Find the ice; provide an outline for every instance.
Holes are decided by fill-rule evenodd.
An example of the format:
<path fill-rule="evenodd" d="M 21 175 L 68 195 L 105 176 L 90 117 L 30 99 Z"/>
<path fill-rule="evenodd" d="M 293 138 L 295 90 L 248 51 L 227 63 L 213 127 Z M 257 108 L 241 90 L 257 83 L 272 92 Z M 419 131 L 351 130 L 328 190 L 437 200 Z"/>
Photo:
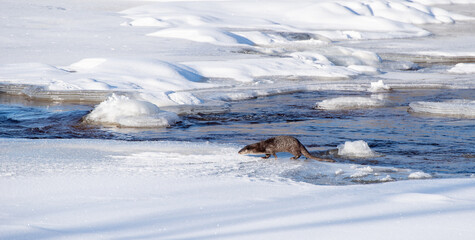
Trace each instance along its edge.
<path fill-rule="evenodd" d="M 411 179 L 427 179 L 432 178 L 432 174 L 431 176 L 430 174 L 418 171 L 419 172 L 414 172 L 410 174 L 409 174 L 408 178 Z"/>
<path fill-rule="evenodd" d="M 347 141 L 343 144 L 338 145 L 338 155 L 346 157 L 368 158 L 377 156 L 377 155 L 369 146 L 366 142 L 362 140 L 357 140 L 359 141 Z M 362 172 L 372 172 L 372 169 L 364 169 L 362 170 L 366 170 Z"/>
<path fill-rule="evenodd" d="M 329 99 L 324 100 L 316 103 L 316 108 L 324 110 L 339 110 L 360 109 L 372 108 L 379 107 L 383 107 L 388 103 L 383 99 L 381 99 L 376 96 L 374 97 L 341 97 Z"/>
<path fill-rule="evenodd" d="M 64 140 L 0 139 L 2 167 L 0 171 L 0 188 L 4 194 L 0 194 L 0 210 L 4 222 L 0 231 L 1 239 L 60 238 L 74 239 L 123 238 L 181 238 L 217 238 L 224 239 L 247 238 L 283 239 L 296 238 L 303 239 L 317 235 L 325 239 L 332 238 L 345 239 L 350 233 L 354 239 L 380 238 L 391 239 L 411 238 L 421 236 L 437 239 L 452 237 L 454 228 L 466 229 L 457 233 L 457 239 L 472 239 L 474 231 L 471 225 L 474 219 L 475 179 L 435 179 L 416 181 L 398 181 L 372 185 L 322 186 L 290 180 L 284 176 L 310 180 L 327 176 L 346 178 L 358 171 L 369 172 L 368 178 L 381 170 L 374 167 L 357 165 L 353 170 L 346 164 L 297 161 L 287 159 L 263 160 L 236 154 L 240 146 L 209 143 L 169 142 L 135 142 L 92 140 Z M 362 223 L 366 231 L 361 232 Z M 374 176 L 380 183 L 380 177 Z M 343 223 L 345 231 L 341 231 Z"/>
<path fill-rule="evenodd" d="M 450 117 L 471 118 L 475 118 L 475 100 L 457 99 L 453 99 L 455 100 L 450 100 L 442 102 L 413 102 L 409 104 L 409 111 L 415 113 L 434 115 L 445 116 Z"/>
<path fill-rule="evenodd" d="M 48 0 L 39 2 L 2 0 L 0 50 L 0 92 L 11 94 L 23 94 L 33 101 L 87 101 L 97 105 L 85 118 L 86 123 L 127 127 L 166 127 L 180 120 L 177 114 L 164 111 L 170 109 L 182 114 L 225 112 L 227 101 L 303 91 L 352 91 L 351 97 L 327 99 L 319 103 L 327 109 L 345 109 L 382 107 L 389 103 L 383 98 L 365 96 L 368 92 L 384 92 L 390 89 L 445 88 L 470 89 L 474 87 L 472 56 L 470 31 L 445 32 L 463 26 L 471 27 L 470 18 L 427 5 L 446 3 L 475 3 L 469 0 L 357 1 L 264 1 L 148 1 L 146 6 L 142 1 L 70 1 Z M 344 239 L 350 236 L 356 239 L 452 239 L 456 228 L 457 239 L 473 239 L 474 179 L 431 179 L 419 181 L 399 181 L 433 177 L 416 169 L 399 169 L 346 163 L 354 158 L 379 156 L 364 141 L 346 142 L 337 148 L 341 153 L 334 159 L 345 158 L 342 163 L 324 163 L 307 160 L 291 160 L 283 153 L 277 161 L 236 155 L 241 146 L 208 142 L 132 142 L 93 140 L 54 140 L 0 139 L 0 185 L 1 239 L 96 239 L 100 238 L 159 239 L 257 239 L 305 239 L 315 235 L 325 239 Z M 473 118 L 473 99 L 460 99 L 444 102 L 413 102 L 410 111 Z M 374 185 L 351 185 L 360 183 L 379 183 Z M 386 52 L 411 55 L 391 55 Z M 430 66 L 442 63 L 447 66 Z"/>
<path fill-rule="evenodd" d="M 367 90 L 370 92 L 386 92 L 391 90 L 391 88 L 387 85 L 384 84 L 383 80 L 379 80 L 378 82 L 372 82 L 370 88 Z"/>
<path fill-rule="evenodd" d="M 475 73 L 475 64 L 473 63 L 458 63 L 460 64 L 456 64 L 455 66 L 448 70 L 448 72 L 452 73 L 461 74 L 468 74 Z"/>
<path fill-rule="evenodd" d="M 128 127 L 150 128 L 159 127 L 167 127 L 176 123 L 180 118 L 174 113 L 162 111 L 155 105 L 149 102 L 131 99 L 126 96 L 119 96 L 114 94 L 106 100 L 95 107 L 84 119 L 85 123 L 96 124 L 100 124 L 109 126 Z"/>

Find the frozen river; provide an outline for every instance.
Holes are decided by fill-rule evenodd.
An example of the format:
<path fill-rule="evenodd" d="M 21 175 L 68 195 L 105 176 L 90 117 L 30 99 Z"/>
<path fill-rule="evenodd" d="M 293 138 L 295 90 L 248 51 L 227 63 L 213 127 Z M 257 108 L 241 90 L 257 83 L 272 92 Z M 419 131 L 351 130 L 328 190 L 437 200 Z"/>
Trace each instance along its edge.
<path fill-rule="evenodd" d="M 297 1 L 211 0 L 207 1 L 61 0 L 28 1 L 24 0 L 2 0 L 0 6 L 0 181 L 0 239 L 293 239 L 349 239 L 473 239 L 475 212 L 475 0 L 308 0 Z M 294 135 L 316 156 L 336 160 L 332 163 L 304 159 L 292 160 L 289 153 L 278 153 L 278 159 L 261 159 L 259 155 L 239 155 L 237 151 L 245 145 L 279 135 Z"/>
<path fill-rule="evenodd" d="M 58 138 L 83 138 L 137 141 L 165 141 L 206 142 L 242 146 L 277 135 L 292 135 L 297 137 L 316 155 L 331 158 L 341 163 L 366 165 L 422 171 L 434 177 L 469 177 L 475 175 L 475 136 L 475 117 L 455 114 L 446 116 L 412 112 L 409 104 L 417 102 L 442 102 L 453 99 L 474 99 L 473 90 L 423 89 L 407 89 L 376 94 L 342 91 L 301 92 L 228 102 L 220 113 L 192 114 L 182 115 L 180 120 L 172 126 L 164 128 L 133 128 L 101 127 L 84 123 L 83 119 L 92 109 L 92 105 L 70 104 L 47 104 L 43 106 L 25 99 L 2 95 L 0 118 L 0 137 L 33 138 L 53 139 Z M 376 154 L 369 156 L 349 156 L 339 155 L 337 147 L 346 142 L 351 142 L 363 139 Z M 347 97 L 350 101 L 375 100 L 382 105 L 368 106 L 349 105 L 349 108 L 327 110 L 317 108 L 317 103 L 327 99 L 341 99 Z M 328 184 L 327 179 L 309 178 L 300 178 L 294 175 L 296 181 L 304 181 L 317 184 Z M 337 184 L 348 184 L 366 181 L 358 178 L 349 178 Z M 290 157 L 282 153 L 283 158 Z"/>

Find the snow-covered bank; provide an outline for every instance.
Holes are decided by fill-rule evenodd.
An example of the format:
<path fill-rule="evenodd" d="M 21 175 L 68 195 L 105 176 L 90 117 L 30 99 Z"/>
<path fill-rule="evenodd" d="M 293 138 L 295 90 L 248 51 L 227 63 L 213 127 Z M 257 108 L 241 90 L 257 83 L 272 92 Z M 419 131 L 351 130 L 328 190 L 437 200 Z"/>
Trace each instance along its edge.
<path fill-rule="evenodd" d="M 423 238 L 438 239 L 471 239 L 475 233 L 472 224 L 475 219 L 475 179 L 443 179 L 402 181 L 372 185 L 334 186 L 321 186 L 287 180 L 268 173 L 269 169 L 289 168 L 293 165 L 305 166 L 304 161 L 265 160 L 237 155 L 235 146 L 199 143 L 147 142 L 126 142 L 91 140 L 26 140 L 0 139 L 1 154 L 0 209 L 0 238 L 5 239 L 100 239 L 121 238 L 136 239 L 140 238 L 179 239 L 287 239 L 291 238 L 312 239 L 316 236 L 327 239 L 346 239 L 349 235 L 354 239 L 419 239 Z M 320 174 L 330 170 L 335 174 L 370 175 L 378 171 L 370 167 L 354 167 L 355 171 L 337 164 L 317 163 L 321 168 L 313 168 L 314 174 Z M 391 177 L 381 176 L 390 181 Z"/>
<path fill-rule="evenodd" d="M 243 99 L 298 91 L 367 89 L 370 82 L 383 78 L 393 86 L 455 88 L 474 88 L 470 71 L 464 70 L 464 75 L 440 74 L 434 79 L 431 74 L 440 70 L 403 73 L 399 70 L 416 70 L 418 65 L 405 61 L 387 61 L 371 49 L 363 50 L 358 47 L 340 46 L 347 40 L 358 39 L 362 44 L 371 39 L 389 39 L 426 36 L 431 33 L 416 24 L 430 24 L 437 25 L 474 20 L 469 17 L 446 11 L 438 7 L 428 6 L 441 1 L 331 1 L 274 1 L 271 6 L 265 2 L 243 1 L 152 1 L 145 2 L 120 1 L 120 5 L 127 9 L 119 12 L 105 0 L 92 4 L 88 1 L 61 2 L 50 0 L 46 3 L 33 5 L 20 1 L 6 1 L 3 10 L 5 17 L 0 23 L 4 35 L 12 38 L 0 38 L 2 49 L 0 72 L 0 84 L 31 86 L 14 94 L 23 94 L 33 99 L 57 101 L 80 101 L 103 102 L 111 92 L 126 92 L 128 97 L 138 101 L 146 101 L 158 107 L 207 104 L 211 102 Z M 59 26 L 55 23 L 58 18 L 70 19 Z M 433 42 L 430 46 L 439 46 L 441 42 Z M 17 18 L 25 14 L 31 18 Z M 77 19 L 91 19 L 85 23 Z M 217 93 L 216 88 L 227 90 Z M 44 47 L 52 43 L 54 48 Z M 193 95 L 200 90 L 200 96 Z M 38 28 L 38 24 L 47 28 Z"/>

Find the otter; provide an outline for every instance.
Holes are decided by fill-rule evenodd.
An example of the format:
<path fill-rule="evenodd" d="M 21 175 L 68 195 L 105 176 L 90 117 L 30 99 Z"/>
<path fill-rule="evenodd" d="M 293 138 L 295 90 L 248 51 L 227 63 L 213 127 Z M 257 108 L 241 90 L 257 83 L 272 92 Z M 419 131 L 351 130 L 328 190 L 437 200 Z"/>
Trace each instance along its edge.
<path fill-rule="evenodd" d="M 276 136 L 260 142 L 248 145 L 241 149 L 238 153 L 241 154 L 265 154 L 265 157 L 261 158 L 266 159 L 273 155 L 277 159 L 276 152 L 289 152 L 295 156 L 290 159 L 298 159 L 303 155 L 307 158 L 317 160 L 319 161 L 334 162 L 334 160 L 328 159 L 324 159 L 316 157 L 311 155 L 305 147 L 299 140 L 294 137 L 290 136 Z"/>

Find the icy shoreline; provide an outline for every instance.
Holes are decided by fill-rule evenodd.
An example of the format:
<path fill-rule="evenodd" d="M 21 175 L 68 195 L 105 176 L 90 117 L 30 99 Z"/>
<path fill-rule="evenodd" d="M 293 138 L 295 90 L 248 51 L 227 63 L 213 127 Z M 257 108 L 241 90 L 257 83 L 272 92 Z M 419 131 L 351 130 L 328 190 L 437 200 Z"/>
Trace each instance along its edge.
<path fill-rule="evenodd" d="M 81 4 L 73 3 L 64 7 L 51 0 L 51 6 L 35 5 L 29 6 L 23 11 L 64 18 L 77 6 L 69 24 L 72 44 L 81 45 L 82 49 L 73 48 L 70 43 L 58 40 L 55 52 L 44 56 L 56 56 L 60 60 L 68 52 L 83 55 L 54 65 L 48 61 L 19 61 L 0 65 L 0 84 L 12 94 L 22 94 L 36 100 L 63 101 L 105 101 L 110 93 L 119 93 L 138 101 L 146 101 L 159 107 L 170 106 L 210 104 L 219 105 L 219 101 L 240 100 L 255 97 L 299 91 L 342 90 L 362 91 L 367 89 L 371 83 L 382 80 L 393 88 L 475 88 L 471 77 L 473 73 L 468 70 L 451 69 L 444 71 L 430 69 L 418 72 L 418 65 L 404 60 L 384 59 L 371 49 L 367 50 L 346 44 L 352 40 L 362 43 L 371 40 L 409 38 L 425 36 L 431 34 L 420 24 L 455 24 L 474 21 L 472 17 L 449 12 L 429 4 L 453 3 L 453 1 L 347 1 L 304 1 L 298 4 L 277 0 L 270 8 L 267 4 L 250 1 L 230 1 L 192 2 L 182 1 L 150 2 L 146 5 L 130 8 L 114 15 L 98 10 L 83 9 Z M 6 13 L 10 21 L 2 23 L 8 25 L 22 22 L 28 35 L 35 35 L 37 39 L 51 39 L 47 31 L 38 31 L 30 19 L 19 19 Z M 109 33 L 109 40 L 103 40 L 104 36 L 96 36 L 103 41 L 91 41 L 87 47 L 76 34 L 84 29 Z M 27 49 L 13 47 L 12 42 L 6 41 L 4 52 L 19 51 L 4 55 L 4 59 L 23 54 L 26 60 L 34 55 L 21 52 Z M 82 15 L 102 23 L 93 27 L 74 21 Z M 17 37 L 19 44 L 40 46 L 41 42 L 31 43 L 29 38 Z M 16 36 L 21 29 L 8 28 L 5 34 Z M 50 24 L 50 18 L 41 18 L 44 25 Z M 108 1 L 101 2 L 97 6 L 106 6 Z M 20 85 L 29 87 L 13 91 Z M 7 6 L 13 7 L 18 6 L 8 1 Z M 440 45 L 433 42 L 429 47 Z M 53 33 L 59 29 L 50 28 Z"/>
<path fill-rule="evenodd" d="M 471 226 L 475 213 L 475 179 L 453 179 L 413 180 L 371 185 L 337 186 L 319 186 L 300 182 L 284 181 L 270 175 L 263 178 L 248 176 L 233 176 L 222 166 L 234 164 L 237 170 L 257 159 L 233 154 L 237 147 L 208 144 L 153 142 L 130 143 L 114 141 L 88 140 L 13 140 L 1 139 L 2 148 L 8 145 L 8 150 L 2 158 L 8 169 L 23 173 L 17 176 L 2 174 L 0 184 L 0 205 L 2 226 L 0 236 L 5 239 L 56 238 L 81 239 L 119 238 L 228 239 L 252 238 L 267 239 L 310 238 L 317 235 L 323 238 L 343 239 L 350 235 L 355 239 L 381 238 L 390 239 L 418 239 L 422 238 L 445 239 L 457 235 L 457 239 L 471 239 L 474 233 Z M 273 161 L 259 160 L 264 165 L 273 166 Z M 347 174 L 345 169 L 334 174 Z M 26 147 L 31 151 L 17 151 Z M 361 171 L 371 174 L 365 167 Z"/>

